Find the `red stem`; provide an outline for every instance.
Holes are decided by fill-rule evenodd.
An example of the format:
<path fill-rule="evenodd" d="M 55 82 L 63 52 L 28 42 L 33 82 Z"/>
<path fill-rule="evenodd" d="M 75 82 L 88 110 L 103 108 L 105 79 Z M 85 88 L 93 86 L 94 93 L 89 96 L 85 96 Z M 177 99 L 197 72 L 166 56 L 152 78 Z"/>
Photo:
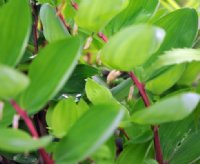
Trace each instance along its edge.
<path fill-rule="evenodd" d="M 24 121 L 29 130 L 33 137 L 34 138 L 38 139 L 39 137 L 39 136 L 31 120 L 28 116 L 27 112 L 20 107 L 14 100 L 10 100 L 10 103 L 16 111 Z M 41 149 L 40 147 L 39 152 L 42 157 L 45 164 L 54 164 L 54 162 L 49 156 L 46 151 L 42 148 Z"/>
<path fill-rule="evenodd" d="M 154 144 L 156 156 L 156 160 L 157 160 L 159 164 L 164 164 L 163 159 L 163 158 L 160 142 L 158 128 L 159 130 L 158 126 L 152 126 L 152 127 L 154 134 Z M 129 75 L 130 76 L 132 80 L 135 84 L 138 89 L 141 96 L 146 107 L 149 107 L 151 104 L 148 97 L 144 87 L 144 84 L 141 83 L 134 74 L 133 72 L 130 72 Z M 104 42 L 108 42 L 108 39 L 103 33 L 99 32 L 98 35 Z"/>
<path fill-rule="evenodd" d="M 158 128 L 158 126 L 152 126 L 152 127 L 154 134 L 154 144 L 156 155 L 156 160 L 157 160 L 159 164 L 163 164 L 164 162 L 163 163 L 163 158 L 160 142 Z M 151 105 L 148 97 L 143 84 L 140 82 L 134 74 L 133 72 L 130 72 L 129 75 L 135 84 L 138 89 L 141 96 L 144 102 L 146 107 L 149 107 Z"/>
<path fill-rule="evenodd" d="M 72 0 L 71 0 L 71 4 L 74 9 L 77 10 L 78 10 L 79 7 L 77 3 Z"/>
<path fill-rule="evenodd" d="M 101 38 L 104 42 L 108 42 L 108 38 L 101 32 L 98 33 L 99 38 Z"/>

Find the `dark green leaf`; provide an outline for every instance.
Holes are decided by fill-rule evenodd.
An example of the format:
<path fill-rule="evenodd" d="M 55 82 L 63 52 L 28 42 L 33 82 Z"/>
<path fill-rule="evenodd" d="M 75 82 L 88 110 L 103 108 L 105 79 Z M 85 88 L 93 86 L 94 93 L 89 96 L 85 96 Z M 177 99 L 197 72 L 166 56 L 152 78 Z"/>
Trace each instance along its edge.
<path fill-rule="evenodd" d="M 108 36 L 119 31 L 120 29 L 129 25 L 130 25 L 147 21 L 153 14 L 157 8 L 158 4 L 159 1 L 157 0 L 152 1 L 144 0 L 130 0 L 129 3 L 128 7 L 124 9 L 124 10 L 114 17 L 106 27 L 105 31 Z"/>
<path fill-rule="evenodd" d="M 142 144 L 138 145 L 134 144 L 130 144 L 129 146 L 128 144 L 118 158 L 116 164 L 133 164 L 131 163 L 143 164 L 144 162 L 144 161 L 146 150 L 148 146 L 147 144 Z"/>
<path fill-rule="evenodd" d="M 77 65 L 77 66 L 72 74 L 72 75 L 69 79 L 65 85 L 64 90 L 63 88 L 62 92 L 71 93 L 82 93 L 84 91 L 85 87 L 86 79 L 93 76 L 94 75 L 99 73 L 98 69 L 95 68 L 89 65 L 81 64 Z"/>

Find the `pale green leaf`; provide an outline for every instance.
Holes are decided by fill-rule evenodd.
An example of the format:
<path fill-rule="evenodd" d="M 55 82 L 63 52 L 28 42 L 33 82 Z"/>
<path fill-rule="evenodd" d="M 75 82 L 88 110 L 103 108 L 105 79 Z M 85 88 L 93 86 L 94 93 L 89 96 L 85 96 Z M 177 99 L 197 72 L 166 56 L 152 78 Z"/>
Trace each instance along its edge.
<path fill-rule="evenodd" d="M 28 42 L 29 36 L 31 29 L 31 12 L 28 0 L 11 0 L 8 2 L 0 8 L 0 22 L 1 26 L 0 35 L 0 63 L 7 64 L 5 65 L 13 66 L 17 64 L 21 58 L 25 50 L 27 42 Z"/>
<path fill-rule="evenodd" d="M 2 65 L 0 65 L 0 79 L 1 83 L 0 88 L 0 99 L 9 99 L 14 98 L 21 92 L 29 85 L 29 81 L 28 77 L 21 73 L 9 67 Z"/>
<path fill-rule="evenodd" d="M 43 4 L 40 10 L 40 17 L 43 27 L 43 32 L 45 37 L 47 41 L 51 42 L 66 38 L 67 37 L 71 36 L 70 35 L 63 23 L 61 21 L 59 17 L 56 13 L 56 11 L 53 7 L 48 4 Z"/>
<path fill-rule="evenodd" d="M 57 163 L 76 163 L 81 160 L 82 160 L 90 155 L 100 147 L 111 135 L 114 131 L 115 129 L 118 125 L 123 116 L 123 110 L 120 109 L 119 106 L 107 105 L 99 105 L 93 107 L 80 118 L 74 125 L 68 133 L 59 143 L 54 153 L 54 156 Z"/>
<path fill-rule="evenodd" d="M 165 32 L 161 29 L 157 27 L 145 24 L 135 25 L 125 28 L 112 37 L 102 50 L 100 58 L 101 58 L 103 64 L 117 70 L 130 71 L 136 67 L 141 65 L 145 63 L 154 52 L 158 49 L 164 38 L 165 34 Z"/>
<path fill-rule="evenodd" d="M 132 121 L 139 124 L 147 124 L 151 125 L 164 123 L 167 122 L 182 120 L 183 119 L 192 113 L 198 104 L 200 99 L 200 95 L 193 93 L 187 92 L 189 93 L 184 93 L 167 98 L 156 103 L 152 105 L 147 109 L 145 109 L 135 112 L 131 117 L 131 121 Z"/>
<path fill-rule="evenodd" d="M 19 152 L 26 152 L 36 150 L 39 148 L 46 146 L 52 141 L 52 137 L 50 136 L 41 137 L 40 139 L 35 139 L 31 138 L 31 136 L 23 131 L 15 129 L 8 128 L 6 129 L 0 129 L 1 133 L 0 134 L 0 149 L 4 151 L 16 153 Z"/>

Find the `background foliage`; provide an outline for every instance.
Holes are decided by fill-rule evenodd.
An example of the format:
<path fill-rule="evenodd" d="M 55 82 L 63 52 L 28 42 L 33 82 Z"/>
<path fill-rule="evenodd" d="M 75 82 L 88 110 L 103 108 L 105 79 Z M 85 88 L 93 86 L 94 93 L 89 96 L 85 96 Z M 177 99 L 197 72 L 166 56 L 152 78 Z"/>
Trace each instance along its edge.
<path fill-rule="evenodd" d="M 200 0 L 75 0 L 0 0 L 0 100 L 0 162 L 5 163 L 36 164 L 34 163 L 61 164 L 89 163 L 106 164 L 141 164 L 171 163 L 178 164 L 199 163 L 200 155 L 200 129 L 199 125 L 200 107 L 200 33 L 200 25 L 199 21 L 200 11 Z"/>

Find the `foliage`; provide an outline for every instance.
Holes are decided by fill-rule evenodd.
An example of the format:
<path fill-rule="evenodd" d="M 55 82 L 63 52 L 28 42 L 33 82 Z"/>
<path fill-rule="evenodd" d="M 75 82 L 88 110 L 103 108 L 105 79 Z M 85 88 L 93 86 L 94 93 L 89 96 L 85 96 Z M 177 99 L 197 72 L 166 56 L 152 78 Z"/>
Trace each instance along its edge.
<path fill-rule="evenodd" d="M 200 4 L 199 0 L 159 0 L 56 0 L 0 0 L 0 81 L 0 163 L 24 163 L 71 164 L 82 163 L 115 164 L 134 163 L 138 164 L 191 163 L 199 163 L 200 151 L 200 126 L 200 31 L 199 26 Z"/>

